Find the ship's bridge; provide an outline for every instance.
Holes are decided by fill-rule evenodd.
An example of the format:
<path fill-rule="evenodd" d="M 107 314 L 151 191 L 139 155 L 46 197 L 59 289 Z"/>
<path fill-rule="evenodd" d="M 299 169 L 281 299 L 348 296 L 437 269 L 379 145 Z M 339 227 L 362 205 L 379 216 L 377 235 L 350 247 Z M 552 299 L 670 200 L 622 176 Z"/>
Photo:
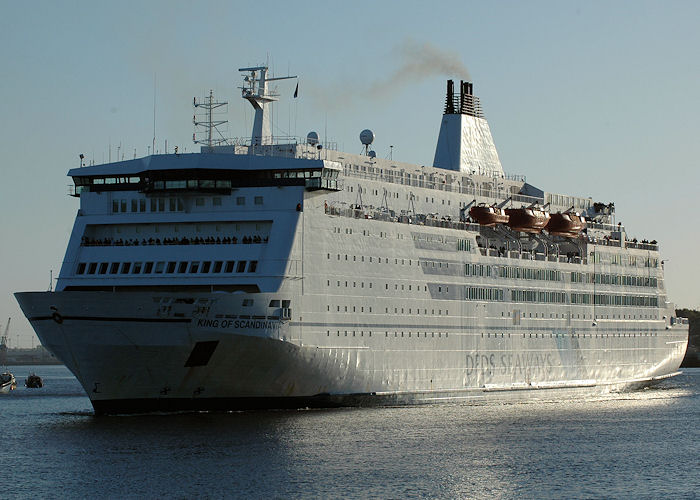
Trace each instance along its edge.
<path fill-rule="evenodd" d="M 77 196 L 85 192 L 126 191 L 137 191 L 147 193 L 178 192 L 206 192 L 228 194 L 234 188 L 272 186 L 303 186 L 310 190 L 323 189 L 340 190 L 338 178 L 343 166 L 338 162 L 329 160 L 292 158 L 275 158 L 272 162 L 270 157 L 249 155 L 191 154 L 154 155 L 142 158 L 95 166 L 72 169 L 68 174 L 74 179 L 75 187 L 70 194 Z"/>

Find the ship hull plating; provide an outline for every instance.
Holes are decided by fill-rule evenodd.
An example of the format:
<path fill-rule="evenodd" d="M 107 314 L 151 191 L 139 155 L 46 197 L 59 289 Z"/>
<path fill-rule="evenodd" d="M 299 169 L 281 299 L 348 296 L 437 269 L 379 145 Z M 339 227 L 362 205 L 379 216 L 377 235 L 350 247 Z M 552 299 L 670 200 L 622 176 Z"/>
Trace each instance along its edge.
<path fill-rule="evenodd" d="M 438 335 L 414 333 L 412 338 L 376 331 L 372 337 L 363 332 L 363 340 L 344 344 L 345 334 L 332 336 L 326 326 L 312 321 L 305 323 L 266 314 L 270 294 L 204 294 L 194 297 L 168 296 L 169 309 L 162 306 L 163 298 L 146 293 L 36 292 L 17 294 L 17 298 L 44 345 L 74 373 L 90 398 L 96 413 L 128 413 L 158 411 L 183 411 L 419 404 L 453 401 L 477 402 L 495 400 L 562 398 L 646 386 L 675 373 L 682 359 L 687 341 L 687 329 L 628 330 L 623 334 L 606 333 L 605 325 L 574 330 L 475 327 L 464 321 Z M 240 295 L 255 299 L 253 308 L 242 308 Z"/>

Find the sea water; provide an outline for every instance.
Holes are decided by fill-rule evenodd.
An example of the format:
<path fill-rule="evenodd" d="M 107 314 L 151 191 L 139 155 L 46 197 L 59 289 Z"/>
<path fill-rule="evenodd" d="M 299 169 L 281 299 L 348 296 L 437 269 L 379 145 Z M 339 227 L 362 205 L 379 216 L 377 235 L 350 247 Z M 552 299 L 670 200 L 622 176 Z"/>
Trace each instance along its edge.
<path fill-rule="evenodd" d="M 18 389 L 0 397 L 0 462 L 5 473 L 0 484 L 0 498 L 513 498 L 696 498 L 700 497 L 700 369 L 686 369 L 683 374 L 646 390 L 567 401 L 533 401 L 524 403 L 475 405 L 453 404 L 407 407 L 95 417 L 89 401 L 76 379 L 62 366 L 10 367 L 18 380 Z M 27 389 L 22 382 L 32 370 L 44 378 L 44 389 Z"/>

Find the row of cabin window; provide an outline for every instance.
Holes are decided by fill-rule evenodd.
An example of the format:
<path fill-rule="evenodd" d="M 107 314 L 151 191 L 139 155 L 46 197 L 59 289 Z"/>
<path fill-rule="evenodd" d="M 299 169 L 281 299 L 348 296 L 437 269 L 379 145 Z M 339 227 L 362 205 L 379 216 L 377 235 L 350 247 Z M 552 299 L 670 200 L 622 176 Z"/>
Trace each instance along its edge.
<path fill-rule="evenodd" d="M 511 302 L 527 302 L 550 303 L 566 304 L 568 298 L 566 292 L 556 292 L 533 290 L 511 290 Z"/>
<path fill-rule="evenodd" d="M 436 268 L 449 268 L 449 262 L 433 261 L 423 261 L 417 260 L 415 265 Z M 358 261 L 357 256 L 353 255 L 344 254 L 344 256 L 340 254 L 336 254 L 336 260 L 341 261 L 341 260 L 357 262 Z M 367 262 L 372 263 L 390 263 L 390 259 L 379 257 L 367 256 Z M 406 265 L 413 266 L 413 259 L 402 259 L 394 258 L 394 265 Z M 364 254 L 359 260 L 361 262 L 366 262 Z M 331 260 L 331 254 L 327 252 L 327 260 Z"/>
<path fill-rule="evenodd" d="M 336 280 L 336 287 L 342 287 L 344 282 L 344 287 L 349 288 L 351 282 L 353 288 L 358 288 L 358 282 L 354 281 L 353 282 Z M 407 290 L 412 291 L 414 286 L 410 284 L 408 285 L 401 284 L 401 290 L 403 291 Z M 359 282 L 359 288 L 365 288 L 365 282 Z M 373 282 L 368 282 L 367 287 L 371 289 L 373 288 Z M 421 286 L 419 285 L 415 285 L 415 290 L 420 292 Z M 389 284 L 385 282 L 385 290 L 389 290 Z M 327 280 L 327 286 L 331 286 L 331 280 Z M 395 283 L 395 290 L 399 290 L 399 285 Z M 423 286 L 423 291 L 427 291 L 427 286 Z M 440 286 L 438 291 L 442 292 L 442 288 Z M 449 291 L 449 287 L 446 287 L 446 291 Z"/>
<path fill-rule="evenodd" d="M 365 310 L 364 306 L 354 306 L 344 306 L 336 305 L 336 312 L 355 313 L 359 312 L 364 314 Z M 420 308 L 399 308 L 395 307 L 393 310 L 393 314 L 412 314 L 421 315 Z M 368 305 L 367 312 L 369 313 L 373 313 L 372 307 Z M 390 314 L 390 308 L 385 307 L 385 314 Z M 437 315 L 442 315 L 444 310 L 438 309 Z M 327 312 L 331 312 L 331 305 L 327 304 Z M 427 309 L 423 308 L 423 315 L 428 315 Z M 431 309 L 431 315 L 436 315 L 435 309 Z M 444 312 L 445 315 L 449 315 L 449 310 L 445 309 Z"/>
<path fill-rule="evenodd" d="M 579 293 L 571 293 L 571 304 L 592 304 L 599 305 L 622 306 L 654 307 L 658 307 L 658 297 L 654 296 L 639 296 L 623 295 L 601 294 Z"/>
<path fill-rule="evenodd" d="M 597 333 L 593 334 L 589 333 L 574 333 L 570 334 L 566 333 L 531 333 L 527 334 L 523 332 L 521 335 L 524 338 L 563 338 L 567 337 L 576 338 L 598 338 L 621 337 L 653 337 L 657 336 L 657 332 L 621 333 Z M 487 334 L 481 333 L 481 338 L 511 338 L 511 336 L 519 336 L 518 334 L 504 333 L 485 333 Z"/>
<path fill-rule="evenodd" d="M 429 335 L 432 338 L 438 337 L 439 338 L 443 338 L 443 332 L 422 332 L 424 338 L 428 338 Z M 358 332 L 345 330 L 343 336 L 347 337 L 349 333 L 354 337 L 359 335 L 360 337 L 364 337 L 365 332 L 361 330 Z M 399 332 L 395 331 L 393 337 L 398 338 L 400 332 L 400 337 L 404 338 L 404 331 Z M 417 331 L 419 332 L 414 332 L 416 338 L 421 338 L 421 332 Z M 341 336 L 341 330 L 336 330 L 336 336 L 339 337 Z M 409 331 L 405 333 L 407 333 L 407 337 L 411 338 L 413 332 Z M 385 330 L 385 338 L 390 337 L 389 332 Z M 326 330 L 328 338 L 331 334 L 330 330 Z M 372 338 L 372 331 L 368 331 L 368 336 Z M 444 337 L 448 339 L 448 333 L 444 332 Z M 377 332 L 380 334 L 382 332 Z"/>
<path fill-rule="evenodd" d="M 496 266 L 496 276 L 503 278 L 509 278 L 548 281 L 563 281 L 563 275 L 561 271 L 548 269 L 525 268 L 514 266 Z"/>
<path fill-rule="evenodd" d="M 541 313 L 535 312 L 534 317 L 536 318 L 563 319 L 571 318 L 572 319 L 639 319 L 659 319 L 657 314 L 642 314 L 636 315 L 628 314 L 598 314 L 594 316 L 593 314 L 588 315 L 579 313 L 575 314 L 563 313 L 550 313 L 547 317 L 544 312 Z M 516 311 L 516 316 L 524 318 L 527 318 L 526 314 L 519 311 Z M 502 317 L 506 316 L 506 312 L 502 311 L 500 312 Z M 511 317 L 511 311 L 507 311 L 507 317 Z M 529 318 L 533 317 L 533 313 L 529 311 Z"/>
<path fill-rule="evenodd" d="M 184 204 L 181 198 L 172 197 L 168 198 L 148 198 L 148 204 L 146 198 L 138 199 L 134 198 L 129 200 L 125 199 L 112 199 L 112 213 L 125 213 L 129 211 L 133 213 L 140 212 L 146 212 L 148 206 L 151 212 L 180 212 L 184 211 Z M 201 197 L 195 198 L 195 206 L 200 207 L 205 207 L 207 198 Z M 211 203 L 214 207 L 222 205 L 222 197 L 211 197 Z M 246 205 L 246 199 L 243 195 L 236 197 L 236 205 L 241 206 Z M 254 205 L 263 205 L 263 196 L 254 196 Z"/>
<path fill-rule="evenodd" d="M 178 274 L 237 273 L 252 273 L 257 271 L 258 261 L 179 261 L 157 262 L 103 262 L 79 263 L 75 275 L 133 274 Z"/>
<path fill-rule="evenodd" d="M 593 294 L 571 293 L 569 303 L 569 296 L 566 292 L 512 289 L 510 295 L 511 302 L 549 303 L 554 304 L 593 304 Z M 595 304 L 603 305 L 657 307 L 658 303 L 658 297 L 642 296 L 595 294 Z M 466 298 L 469 300 L 504 301 L 504 290 L 495 288 L 466 287 Z"/>
<path fill-rule="evenodd" d="M 591 273 L 571 272 L 571 283 L 586 283 L 607 284 L 627 286 L 634 286 L 657 287 L 658 281 L 656 277 L 635 276 L 597 273 Z"/>

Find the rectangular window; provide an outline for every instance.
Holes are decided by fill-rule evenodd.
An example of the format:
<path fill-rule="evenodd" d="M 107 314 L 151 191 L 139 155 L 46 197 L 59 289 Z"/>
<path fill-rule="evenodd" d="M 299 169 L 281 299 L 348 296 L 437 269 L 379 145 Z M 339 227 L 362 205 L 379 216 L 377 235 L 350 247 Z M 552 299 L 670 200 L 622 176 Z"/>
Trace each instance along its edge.
<path fill-rule="evenodd" d="M 175 198 L 169 198 L 169 211 L 173 212 L 176 211 L 177 206 Z"/>
<path fill-rule="evenodd" d="M 143 273 L 145 274 L 149 274 L 152 272 L 153 268 L 153 262 L 146 262 Z"/>
<path fill-rule="evenodd" d="M 130 270 L 131 267 L 131 263 L 129 262 L 124 262 L 122 265 L 121 270 L 121 274 L 128 274 Z"/>
<path fill-rule="evenodd" d="M 118 213 L 119 209 L 119 201 L 117 200 L 113 200 L 112 203 L 112 212 L 114 213 Z"/>
<path fill-rule="evenodd" d="M 215 261 L 214 264 L 212 271 L 214 273 L 220 273 L 222 269 L 223 263 L 222 261 Z"/>
<path fill-rule="evenodd" d="M 238 261 L 236 272 L 241 273 L 245 271 L 246 263 L 246 261 Z"/>
<path fill-rule="evenodd" d="M 80 264 L 79 262 L 76 272 L 76 274 L 80 275 L 85 273 L 86 263 L 82 262 Z"/>
<path fill-rule="evenodd" d="M 222 201 L 220 197 L 214 197 L 213 196 L 212 201 L 213 206 L 220 206 L 222 205 Z"/>
<path fill-rule="evenodd" d="M 182 180 L 174 180 L 172 181 L 165 181 L 165 189 L 184 189 L 186 186 L 186 181 Z"/>
<path fill-rule="evenodd" d="M 150 211 L 152 212 L 156 212 L 157 210 L 157 201 L 155 198 L 151 198 L 150 201 Z"/>
<path fill-rule="evenodd" d="M 199 268 L 199 262 L 197 261 L 193 261 L 190 266 L 189 273 L 197 273 Z"/>
<path fill-rule="evenodd" d="M 137 212 L 137 200 L 135 199 L 131 199 L 131 212 Z"/>
<path fill-rule="evenodd" d="M 241 196 L 236 198 L 236 204 L 240 206 L 241 205 L 245 205 L 245 197 Z"/>
<path fill-rule="evenodd" d="M 123 213 L 127 212 L 127 205 L 126 200 L 120 200 L 120 202 L 121 212 Z"/>
<path fill-rule="evenodd" d="M 109 274 L 117 274 L 120 264 L 119 262 L 114 262 L 116 263 L 112 263 L 110 266 Z"/>
<path fill-rule="evenodd" d="M 100 263 L 98 274 L 106 274 L 108 267 L 108 263 Z"/>
<path fill-rule="evenodd" d="M 158 211 L 160 212 L 164 212 L 165 210 L 165 199 L 163 198 L 158 198 Z"/>
<path fill-rule="evenodd" d="M 209 261 L 205 261 L 204 263 L 203 261 L 200 271 L 200 273 L 209 273 L 211 266 L 211 262 Z"/>
<path fill-rule="evenodd" d="M 145 212 L 146 210 L 146 200 L 144 199 L 140 199 L 139 202 L 139 212 Z"/>
<path fill-rule="evenodd" d="M 188 262 L 184 261 L 180 262 L 179 261 L 178 269 L 178 273 L 182 274 L 186 273 Z"/>
<path fill-rule="evenodd" d="M 171 274 L 173 274 L 175 271 L 176 266 L 176 262 L 172 261 L 171 261 L 167 263 L 166 273 Z"/>
<path fill-rule="evenodd" d="M 254 204 L 258 205 L 262 205 L 263 203 L 263 197 L 261 196 L 255 196 L 254 199 Z"/>
<path fill-rule="evenodd" d="M 250 261 L 248 268 L 248 272 L 256 272 L 258 262 L 256 261 Z"/>
<path fill-rule="evenodd" d="M 224 273 L 229 273 L 233 272 L 234 268 L 235 261 L 227 261 L 226 264 Z"/>
<path fill-rule="evenodd" d="M 132 274 L 140 274 L 142 267 L 142 263 L 140 262 L 135 262 L 132 268 Z"/>
<path fill-rule="evenodd" d="M 195 201 L 195 205 L 199 207 L 203 206 L 205 205 L 205 201 L 204 198 L 196 198 Z"/>
<path fill-rule="evenodd" d="M 155 273 L 160 274 L 162 274 L 164 270 L 165 264 L 165 262 L 161 261 L 159 262 L 157 262 L 155 268 Z"/>

